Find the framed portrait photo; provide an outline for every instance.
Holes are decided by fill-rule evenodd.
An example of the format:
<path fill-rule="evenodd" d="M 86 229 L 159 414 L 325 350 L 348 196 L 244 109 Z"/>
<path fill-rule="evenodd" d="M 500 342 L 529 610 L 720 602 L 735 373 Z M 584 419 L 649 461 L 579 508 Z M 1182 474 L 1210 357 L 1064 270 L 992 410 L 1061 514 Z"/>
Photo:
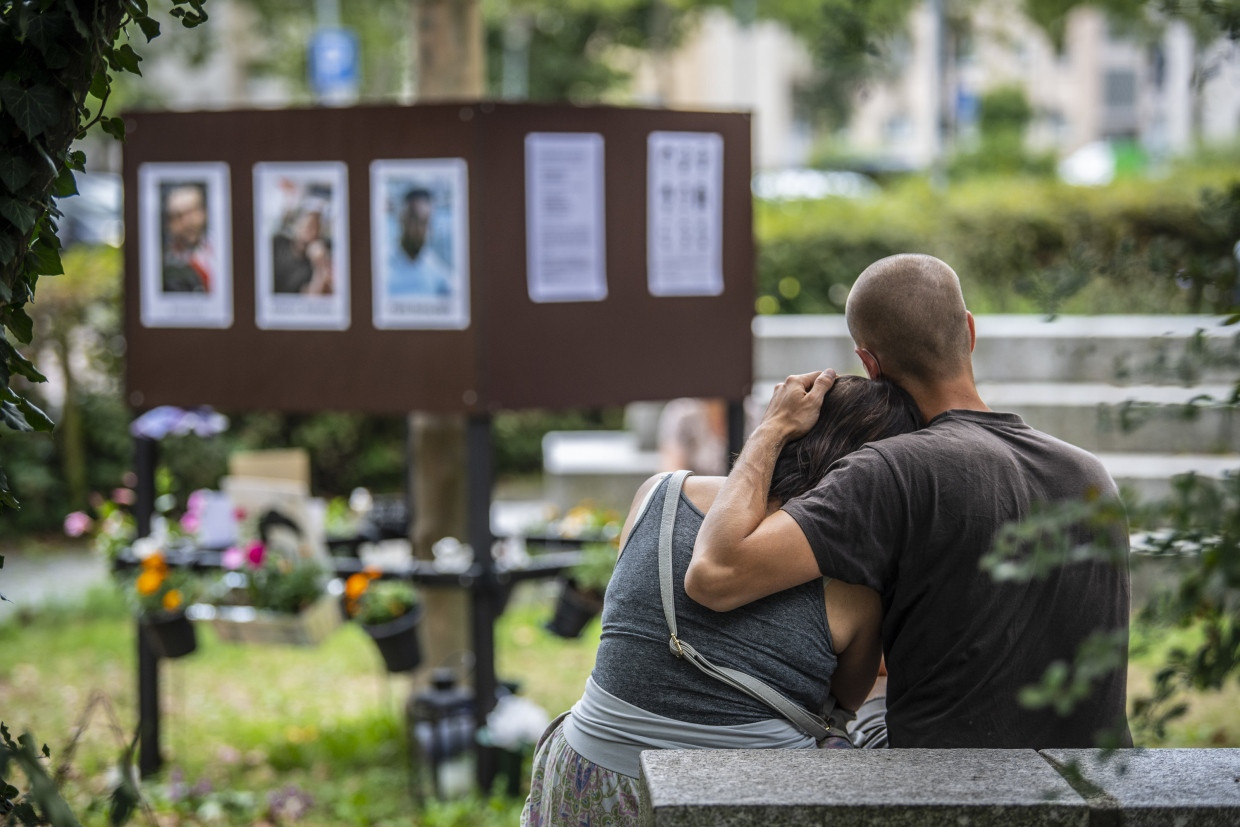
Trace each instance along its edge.
<path fill-rule="evenodd" d="M 225 163 L 145 163 L 138 168 L 140 319 L 144 327 L 229 328 L 233 320 L 233 284 L 230 215 L 229 166 Z"/>
<path fill-rule="evenodd" d="M 463 329 L 470 326 L 468 240 L 467 164 L 462 158 L 404 160 L 376 160 L 370 165 L 373 299 L 373 323 L 377 329 Z"/>
<path fill-rule="evenodd" d="M 348 252 L 347 169 L 342 162 L 287 163 L 273 162 L 254 165 L 256 284 L 256 325 L 261 329 L 305 330 L 310 329 L 347 330 L 350 319 Z"/>

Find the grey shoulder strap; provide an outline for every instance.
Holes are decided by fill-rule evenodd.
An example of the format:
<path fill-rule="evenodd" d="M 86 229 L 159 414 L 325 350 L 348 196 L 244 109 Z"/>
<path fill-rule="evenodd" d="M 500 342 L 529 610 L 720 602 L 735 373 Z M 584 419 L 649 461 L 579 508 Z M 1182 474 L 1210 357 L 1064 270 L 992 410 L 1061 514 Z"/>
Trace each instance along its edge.
<path fill-rule="evenodd" d="M 764 682 L 738 670 L 715 665 L 699 653 L 688 643 L 678 637 L 674 604 L 672 556 L 672 540 L 679 497 L 685 478 L 692 472 L 679 470 L 673 474 L 666 490 L 661 521 L 659 544 L 659 566 L 660 588 L 664 612 L 670 634 L 669 647 L 676 657 L 687 660 L 704 673 L 766 704 L 800 730 L 820 743 L 830 735 L 848 738 L 842 727 L 835 724 L 832 716 L 825 721 L 787 698 Z M 830 698 L 832 708 L 828 713 L 834 713 L 834 699 Z"/>
<path fill-rule="evenodd" d="M 630 535 L 625 538 L 625 548 L 631 539 L 632 535 L 646 513 L 653 498 L 658 488 L 667 477 L 671 476 L 671 472 L 666 472 L 658 475 L 658 480 L 652 484 L 645 494 L 634 515 L 630 529 Z"/>

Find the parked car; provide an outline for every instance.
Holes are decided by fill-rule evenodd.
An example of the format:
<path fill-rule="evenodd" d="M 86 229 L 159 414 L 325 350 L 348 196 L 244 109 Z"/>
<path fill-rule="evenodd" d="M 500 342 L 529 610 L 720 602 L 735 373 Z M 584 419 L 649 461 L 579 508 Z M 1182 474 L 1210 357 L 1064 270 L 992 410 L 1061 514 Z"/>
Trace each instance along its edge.
<path fill-rule="evenodd" d="M 760 172 L 753 177 L 751 185 L 753 194 L 759 199 L 776 201 L 799 200 L 815 200 L 832 197 L 861 199 L 876 195 L 880 189 L 875 181 L 862 173 L 840 170 L 822 170 L 803 168 L 790 168 Z"/>
<path fill-rule="evenodd" d="M 64 214 L 58 221 L 58 235 L 65 248 L 75 243 L 102 244 L 119 247 L 123 238 L 122 205 L 123 201 L 121 177 L 117 173 L 76 173 L 78 194 L 56 199 L 57 204 Z"/>

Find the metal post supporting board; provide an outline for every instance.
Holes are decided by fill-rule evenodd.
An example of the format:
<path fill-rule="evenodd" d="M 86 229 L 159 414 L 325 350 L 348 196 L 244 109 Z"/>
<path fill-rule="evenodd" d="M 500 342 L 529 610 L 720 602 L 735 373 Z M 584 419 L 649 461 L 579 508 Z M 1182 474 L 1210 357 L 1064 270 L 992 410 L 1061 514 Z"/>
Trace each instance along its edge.
<path fill-rule="evenodd" d="M 138 765 L 141 776 L 146 777 L 158 771 L 163 763 L 160 747 L 159 686 L 159 657 L 152 649 L 142 632 L 139 621 L 135 619 L 135 636 L 136 644 L 139 710 L 139 748 Z M 134 438 L 134 470 L 136 477 L 134 511 L 137 537 L 144 537 L 150 534 L 155 501 L 156 471 L 158 460 L 158 443 L 153 438 L 140 436 Z"/>
<path fill-rule="evenodd" d="M 475 729 L 482 729 L 495 703 L 497 684 L 494 661 L 494 623 L 498 615 L 499 591 L 491 550 L 493 542 L 490 519 L 490 511 L 493 482 L 493 440 L 491 416 L 487 413 L 469 416 L 467 423 L 467 521 L 470 544 L 473 550 L 476 575 L 471 584 L 472 636 L 474 653 Z M 489 791 L 496 774 L 496 757 L 494 749 L 475 743 L 477 783 L 482 791 Z"/>

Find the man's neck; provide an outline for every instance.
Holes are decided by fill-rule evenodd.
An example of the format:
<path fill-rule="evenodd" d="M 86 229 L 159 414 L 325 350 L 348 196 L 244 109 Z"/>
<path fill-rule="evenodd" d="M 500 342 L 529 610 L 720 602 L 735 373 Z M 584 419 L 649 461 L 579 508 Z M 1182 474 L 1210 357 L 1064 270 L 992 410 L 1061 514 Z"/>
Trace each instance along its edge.
<path fill-rule="evenodd" d="M 955 380 L 922 385 L 909 382 L 904 386 L 916 403 L 925 422 L 929 422 L 935 417 L 949 410 L 989 411 L 989 408 L 980 397 L 971 376 L 964 376 Z"/>

